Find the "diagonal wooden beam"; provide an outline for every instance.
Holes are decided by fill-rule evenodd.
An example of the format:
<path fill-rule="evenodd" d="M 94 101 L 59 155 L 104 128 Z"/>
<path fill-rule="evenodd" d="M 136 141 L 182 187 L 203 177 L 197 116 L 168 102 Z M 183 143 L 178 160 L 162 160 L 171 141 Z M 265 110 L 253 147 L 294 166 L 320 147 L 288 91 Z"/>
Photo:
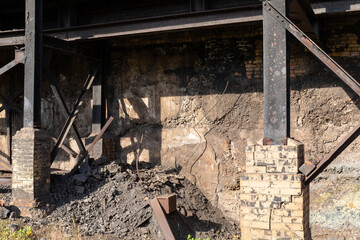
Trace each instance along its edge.
<path fill-rule="evenodd" d="M 64 143 L 61 147 L 64 151 L 70 155 L 75 158 L 75 157 L 79 156 L 77 155 L 79 154 L 72 149 L 66 146 L 65 145 Z M 52 139 L 55 144 L 56 144 L 57 140 L 57 139 L 53 137 L 50 139 Z"/>
<path fill-rule="evenodd" d="M 114 119 L 111 115 L 110 117 L 102 129 L 91 144 L 85 151 L 80 154 L 79 155 L 75 165 L 69 174 L 70 176 L 74 174 L 82 163 L 88 156 L 96 144 L 101 138 Z"/>
<path fill-rule="evenodd" d="M 70 112 L 67 107 L 65 103 L 64 99 L 55 82 L 53 78 L 53 76 L 48 67 L 47 70 L 47 75 L 50 82 L 50 86 L 55 97 L 65 118 L 69 118 L 70 116 Z M 72 128 L 74 135 L 75 140 L 81 152 L 85 150 L 85 147 L 81 139 L 80 133 L 79 132 L 75 124 L 76 123 L 73 123 Z"/>
<path fill-rule="evenodd" d="M 87 92 L 91 87 L 97 73 L 97 70 L 90 74 L 89 76 L 85 83 L 85 84 L 79 97 L 63 128 L 58 138 L 58 140 L 53 149 L 51 153 L 51 164 L 54 161 L 60 149 L 60 148 L 69 132 L 79 112 L 79 107 L 83 104 L 83 100 Z"/>

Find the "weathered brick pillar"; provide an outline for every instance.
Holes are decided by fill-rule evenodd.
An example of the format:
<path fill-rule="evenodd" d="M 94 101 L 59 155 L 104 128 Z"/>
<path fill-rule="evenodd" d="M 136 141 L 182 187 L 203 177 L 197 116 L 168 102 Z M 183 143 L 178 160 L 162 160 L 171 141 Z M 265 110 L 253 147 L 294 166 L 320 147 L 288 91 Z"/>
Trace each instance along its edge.
<path fill-rule="evenodd" d="M 44 130 L 28 127 L 30 128 L 23 128 L 17 132 L 13 139 L 12 147 L 13 151 L 12 156 L 12 164 L 13 168 L 12 177 L 12 191 L 13 205 L 14 205 L 24 211 L 25 215 L 28 208 L 39 207 L 49 199 L 50 189 L 50 151 L 51 153 L 50 145 L 51 141 L 47 134 Z"/>
<path fill-rule="evenodd" d="M 287 145 L 263 145 L 261 140 L 258 145 L 249 141 L 246 151 L 246 173 L 241 174 L 240 185 L 241 212 L 240 221 L 242 239 L 310 239 L 309 224 L 309 186 L 304 186 L 304 176 L 297 171 L 303 162 L 304 145 L 294 139 L 288 139 Z"/>

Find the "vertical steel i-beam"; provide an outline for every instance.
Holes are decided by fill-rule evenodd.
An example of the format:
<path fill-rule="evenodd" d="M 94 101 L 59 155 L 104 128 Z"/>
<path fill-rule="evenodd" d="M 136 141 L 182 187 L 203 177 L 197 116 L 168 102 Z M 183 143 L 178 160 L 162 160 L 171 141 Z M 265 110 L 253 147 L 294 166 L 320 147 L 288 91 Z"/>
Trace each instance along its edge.
<path fill-rule="evenodd" d="M 26 0 L 25 33 L 25 66 L 24 89 L 24 127 L 41 127 L 41 97 L 40 92 L 42 68 L 42 18 L 43 0 Z"/>
<path fill-rule="evenodd" d="M 282 26 L 263 8 L 263 49 L 264 63 L 263 67 L 264 75 L 264 144 L 273 145 L 279 145 L 286 144 L 286 140 L 289 135 L 289 58 L 286 29 Z M 271 3 L 280 11 L 285 14 L 287 13 L 287 0 L 271 0 Z"/>

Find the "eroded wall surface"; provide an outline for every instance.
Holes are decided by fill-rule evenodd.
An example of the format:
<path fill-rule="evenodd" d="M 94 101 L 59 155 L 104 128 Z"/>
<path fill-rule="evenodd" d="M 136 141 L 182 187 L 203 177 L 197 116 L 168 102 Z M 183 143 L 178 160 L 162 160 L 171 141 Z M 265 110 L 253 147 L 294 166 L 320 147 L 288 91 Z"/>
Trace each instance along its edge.
<path fill-rule="evenodd" d="M 235 222 L 239 220 L 239 179 L 245 168 L 245 151 L 246 139 L 250 138 L 256 141 L 263 137 L 262 49 L 261 25 L 163 35 L 156 37 L 142 37 L 109 41 L 109 56 L 107 68 L 106 92 L 107 116 L 116 117 L 107 134 L 116 140 L 116 158 L 131 165 L 138 156 L 140 161 L 158 163 L 174 168 L 201 188 L 209 200 Z M 291 38 L 291 136 L 305 145 L 305 160 L 319 162 L 358 122 L 360 99 L 295 40 Z M 311 205 L 310 220 L 314 230 L 313 235 L 323 229 L 336 231 L 340 229 L 352 235 L 359 224 L 359 188 L 353 187 L 358 185 L 360 140 L 356 140 L 311 186 Z M 357 79 L 360 79 L 360 45 L 359 18 L 341 20 L 345 23 L 339 26 L 340 19 L 328 19 L 326 24 L 320 25 L 321 39 L 328 52 Z M 67 104 L 71 110 L 89 72 L 89 63 L 80 59 L 54 54 L 51 64 L 52 70 Z M 43 125 L 53 137 L 57 137 L 65 120 L 45 78 L 43 101 Z M 84 140 L 91 132 L 91 94 L 89 91 L 76 123 Z M 58 158 L 57 167 L 67 168 L 70 158 L 63 151 Z M 350 188 L 348 197 L 344 197 L 336 187 L 340 185 Z M 339 208 L 344 214 L 336 214 Z M 75 146 L 71 141 L 65 143 Z"/>

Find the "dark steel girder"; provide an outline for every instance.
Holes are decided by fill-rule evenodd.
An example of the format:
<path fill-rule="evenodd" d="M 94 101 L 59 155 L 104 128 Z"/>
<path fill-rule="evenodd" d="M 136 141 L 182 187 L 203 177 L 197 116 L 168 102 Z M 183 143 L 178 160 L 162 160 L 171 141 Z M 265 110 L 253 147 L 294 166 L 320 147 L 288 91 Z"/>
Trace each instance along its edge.
<path fill-rule="evenodd" d="M 268 1 L 264 1 L 263 8 L 281 25 L 286 29 L 296 38 L 316 57 L 324 64 L 335 74 L 347 85 L 360 97 L 360 84 L 347 72 L 318 46 L 304 33 L 283 14 L 279 11 Z M 359 136 L 360 132 L 360 124 L 358 124 L 342 141 L 338 143 L 332 151 L 328 154 L 327 154 L 306 179 L 306 183 L 308 184 L 317 176 L 338 156 Z"/>
<path fill-rule="evenodd" d="M 25 59 L 24 92 L 24 103 L 23 126 L 26 127 L 41 127 L 41 93 L 40 86 L 41 88 L 42 68 L 42 20 L 43 0 L 27 0 L 25 5 L 26 7 L 25 32 Z"/>
<path fill-rule="evenodd" d="M 257 4 L 256 7 L 241 7 L 232 9 L 220 10 L 215 10 L 184 14 L 133 20 L 124 21 L 112 23 L 89 25 L 64 29 L 52 30 L 48 30 L 44 31 L 44 34 L 57 38 L 63 39 L 68 41 L 96 39 L 149 33 L 158 33 L 163 32 L 185 30 L 202 28 L 206 27 L 221 26 L 262 20 L 261 7 L 260 9 Z"/>
<path fill-rule="evenodd" d="M 263 56 L 264 94 L 264 145 L 285 145 L 289 136 L 289 64 L 288 39 L 286 30 L 265 10 L 263 10 Z M 287 14 L 288 10 L 288 0 L 282 0 L 273 2 L 283 14 Z"/>

